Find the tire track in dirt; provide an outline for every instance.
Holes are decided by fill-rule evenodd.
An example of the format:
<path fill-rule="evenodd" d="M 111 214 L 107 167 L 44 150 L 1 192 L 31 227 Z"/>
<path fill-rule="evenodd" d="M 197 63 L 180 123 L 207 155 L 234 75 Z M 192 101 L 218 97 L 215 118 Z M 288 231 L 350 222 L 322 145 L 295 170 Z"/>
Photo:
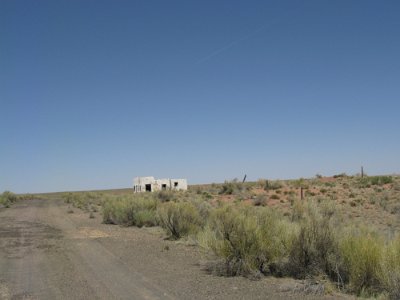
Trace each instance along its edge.
<path fill-rule="evenodd" d="M 2 217 L 0 221 L 0 250 L 1 254 L 0 261 L 0 292 L 1 299 L 162 299 L 172 299 L 144 277 L 126 267 L 119 258 L 114 255 L 95 240 L 74 225 L 56 202 L 40 200 L 34 200 L 28 203 L 18 203 L 14 207 L 2 212 Z"/>

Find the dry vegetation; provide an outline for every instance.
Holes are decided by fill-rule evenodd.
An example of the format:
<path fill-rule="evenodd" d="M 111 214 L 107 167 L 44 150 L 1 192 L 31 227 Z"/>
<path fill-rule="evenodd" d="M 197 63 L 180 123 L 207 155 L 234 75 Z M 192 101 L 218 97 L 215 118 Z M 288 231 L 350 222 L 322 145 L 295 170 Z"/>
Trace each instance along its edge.
<path fill-rule="evenodd" d="M 32 199 L 32 195 L 27 194 L 23 195 L 17 195 L 9 191 L 5 191 L 1 194 L 0 195 L 0 208 L 1 206 L 1 205 L 7 208 L 8 208 L 15 202 L 19 200 L 26 199 Z"/>
<path fill-rule="evenodd" d="M 189 187 L 189 192 L 167 192 L 132 194 L 131 190 L 76 193 L 64 193 L 65 202 L 88 212 L 90 217 L 97 209 L 102 212 L 104 222 L 126 226 L 162 226 L 170 239 L 184 239 L 189 238 L 208 253 L 212 253 L 216 259 L 208 266 L 211 272 L 225 276 L 241 275 L 256 278 L 263 276 L 290 276 L 296 278 L 317 278 L 338 290 L 363 296 L 375 296 L 400 299 L 400 178 L 396 176 L 348 176 L 340 174 L 333 177 L 279 181 L 260 180 L 256 182 L 241 183 L 236 180 L 224 183 Z"/>

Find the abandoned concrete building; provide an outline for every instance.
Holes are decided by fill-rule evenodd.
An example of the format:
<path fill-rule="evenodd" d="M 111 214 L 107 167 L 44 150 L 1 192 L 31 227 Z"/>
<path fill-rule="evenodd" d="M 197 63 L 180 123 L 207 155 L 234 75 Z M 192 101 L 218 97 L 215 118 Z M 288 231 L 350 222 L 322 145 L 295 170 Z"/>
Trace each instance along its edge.
<path fill-rule="evenodd" d="M 167 190 L 187 190 L 187 179 L 156 179 L 151 176 L 149 177 L 135 177 L 133 180 L 133 190 L 135 193 L 140 192 L 149 192 Z"/>

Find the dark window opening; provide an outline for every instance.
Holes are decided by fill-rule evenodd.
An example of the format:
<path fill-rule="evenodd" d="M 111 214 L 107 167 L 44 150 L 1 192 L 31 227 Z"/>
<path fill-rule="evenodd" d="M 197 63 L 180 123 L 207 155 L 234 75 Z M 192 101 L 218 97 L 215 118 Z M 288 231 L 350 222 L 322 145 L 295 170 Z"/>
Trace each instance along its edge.
<path fill-rule="evenodd" d="M 147 192 L 151 192 L 152 191 L 151 186 L 151 184 L 145 184 L 145 191 Z"/>
<path fill-rule="evenodd" d="M 161 188 L 162 186 L 162 190 L 166 190 L 167 189 L 167 185 L 166 184 L 162 184 Z"/>
<path fill-rule="evenodd" d="M 178 182 L 174 182 L 174 187 L 178 187 Z"/>

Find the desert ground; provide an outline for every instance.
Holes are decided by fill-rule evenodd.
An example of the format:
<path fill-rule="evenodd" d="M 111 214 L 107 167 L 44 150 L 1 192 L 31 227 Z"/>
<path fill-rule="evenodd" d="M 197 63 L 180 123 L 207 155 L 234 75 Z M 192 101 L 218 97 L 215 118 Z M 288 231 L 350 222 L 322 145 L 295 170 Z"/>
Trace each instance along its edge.
<path fill-rule="evenodd" d="M 342 299 L 350 297 L 343 295 L 316 295 L 305 281 L 270 277 L 259 280 L 252 280 L 242 277 L 220 277 L 209 274 L 204 267 L 205 255 L 197 248 L 187 244 L 164 239 L 165 235 L 159 228 L 147 228 L 125 227 L 103 224 L 99 211 L 91 218 L 82 210 L 74 209 L 74 213 L 68 213 L 69 207 L 62 199 L 56 198 L 25 200 L 19 201 L 9 208 L 0 208 L 0 299 Z"/>

